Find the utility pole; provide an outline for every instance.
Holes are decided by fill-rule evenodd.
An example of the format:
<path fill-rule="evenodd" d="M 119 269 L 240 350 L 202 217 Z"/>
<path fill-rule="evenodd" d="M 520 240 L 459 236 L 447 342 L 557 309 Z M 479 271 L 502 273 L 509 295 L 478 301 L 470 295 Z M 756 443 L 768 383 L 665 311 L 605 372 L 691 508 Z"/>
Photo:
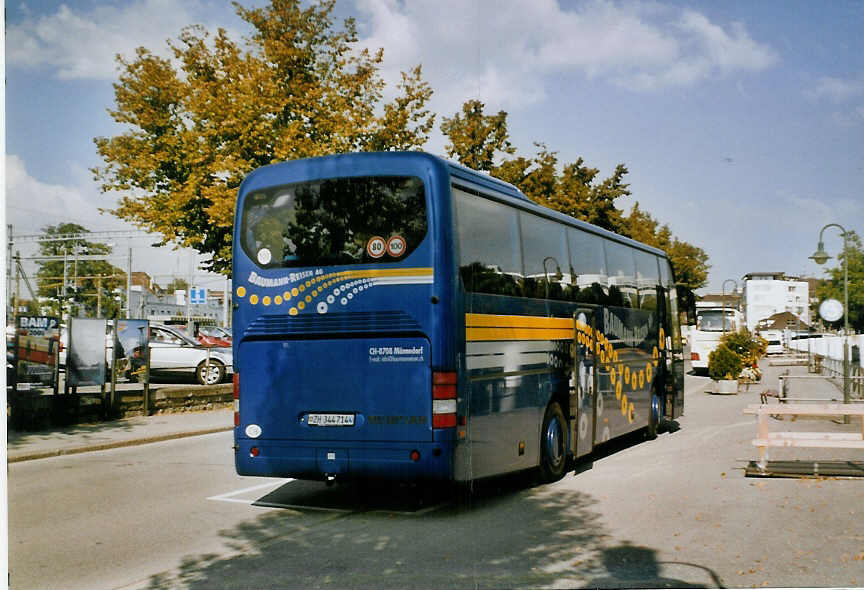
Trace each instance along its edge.
<path fill-rule="evenodd" d="M 77 302 L 79 292 L 78 287 L 77 268 L 78 262 L 79 248 L 78 244 L 74 244 L 74 251 L 73 278 L 73 289 L 75 294 L 75 298 L 70 306 L 70 318 L 73 314 L 73 309 L 76 317 L 78 314 L 78 300 Z"/>
<path fill-rule="evenodd" d="M 192 253 L 189 270 L 189 278 L 186 293 L 186 313 L 187 331 L 191 331 L 191 291 L 193 287 L 194 277 L 195 255 L 196 254 Z"/>
<path fill-rule="evenodd" d="M 11 287 L 12 275 L 12 270 L 13 266 L 12 261 L 13 235 L 13 224 L 7 224 L 7 232 L 8 236 L 6 262 L 7 260 L 7 274 L 6 295 L 11 296 L 12 291 Z M 3 303 L 8 305 L 8 299 Z"/>
<path fill-rule="evenodd" d="M 130 247 L 128 248 L 127 271 L 127 277 L 126 300 L 126 319 L 131 319 L 131 286 L 132 264 L 132 248 Z"/>
<path fill-rule="evenodd" d="M 96 316 L 97 318 L 101 317 L 101 301 L 102 297 L 101 288 L 101 274 L 97 278 L 97 309 Z"/>
<path fill-rule="evenodd" d="M 223 327 L 228 327 L 228 312 L 229 306 L 228 299 L 230 290 L 229 287 L 229 280 L 228 276 L 225 276 L 223 288 Z"/>
<path fill-rule="evenodd" d="M 16 261 L 15 268 L 15 291 L 13 299 L 13 321 L 17 327 L 17 324 L 18 309 L 20 296 L 20 274 L 19 270 L 20 262 L 20 252 L 16 250 L 15 257 Z"/>

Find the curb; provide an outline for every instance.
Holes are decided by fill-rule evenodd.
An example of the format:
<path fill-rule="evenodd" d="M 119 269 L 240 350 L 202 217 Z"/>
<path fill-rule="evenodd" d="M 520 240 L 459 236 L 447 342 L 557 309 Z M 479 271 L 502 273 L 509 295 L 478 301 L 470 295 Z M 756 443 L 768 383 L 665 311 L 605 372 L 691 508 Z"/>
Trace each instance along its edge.
<path fill-rule="evenodd" d="M 25 452 L 15 455 L 10 454 L 7 460 L 8 464 L 66 455 L 81 454 L 85 453 L 146 444 L 230 431 L 234 426 L 228 426 L 191 431 L 172 433 L 154 436 L 101 443 L 78 447 L 53 449 L 42 451 Z"/>

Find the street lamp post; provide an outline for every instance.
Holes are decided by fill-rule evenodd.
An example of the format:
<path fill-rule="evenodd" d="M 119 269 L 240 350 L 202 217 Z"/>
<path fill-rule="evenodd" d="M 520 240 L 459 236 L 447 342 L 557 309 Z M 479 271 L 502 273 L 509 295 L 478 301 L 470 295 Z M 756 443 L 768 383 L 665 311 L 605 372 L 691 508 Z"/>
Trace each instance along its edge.
<path fill-rule="evenodd" d="M 736 281 L 733 279 L 726 279 L 723 283 L 721 288 L 722 310 L 722 319 L 723 333 L 725 336 L 726 330 L 726 312 L 725 287 L 726 283 L 731 281 L 735 285 L 734 289 L 732 293 L 737 293 L 738 286 Z"/>
<path fill-rule="evenodd" d="M 820 231 L 817 250 L 810 258 L 820 265 L 825 264 L 830 257 L 824 249 L 823 237 L 823 232 L 830 227 L 835 227 L 839 229 L 844 240 L 843 245 L 844 300 L 844 328 L 843 351 L 843 393 L 844 403 L 850 403 L 849 378 L 848 319 L 848 233 L 841 225 L 834 223 L 826 224 Z M 844 416 L 844 423 L 849 423 L 849 416 Z"/>

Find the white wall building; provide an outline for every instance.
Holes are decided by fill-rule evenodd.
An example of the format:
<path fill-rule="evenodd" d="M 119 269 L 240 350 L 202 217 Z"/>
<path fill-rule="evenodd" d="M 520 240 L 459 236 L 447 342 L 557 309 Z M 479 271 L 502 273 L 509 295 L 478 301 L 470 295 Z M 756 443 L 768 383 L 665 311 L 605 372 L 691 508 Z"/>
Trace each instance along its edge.
<path fill-rule="evenodd" d="M 743 278 L 743 302 L 745 319 L 748 330 L 754 331 L 759 321 L 780 312 L 789 312 L 800 318 L 804 324 L 810 325 L 809 308 L 809 295 L 808 282 L 779 272 L 748 273 Z"/>

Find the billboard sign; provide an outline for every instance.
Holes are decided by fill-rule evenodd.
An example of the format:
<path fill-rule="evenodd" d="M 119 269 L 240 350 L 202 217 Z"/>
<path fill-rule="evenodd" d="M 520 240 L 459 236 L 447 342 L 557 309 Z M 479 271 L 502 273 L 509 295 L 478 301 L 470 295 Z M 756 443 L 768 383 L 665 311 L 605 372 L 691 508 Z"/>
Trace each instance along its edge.
<path fill-rule="evenodd" d="M 53 387 L 55 378 L 55 370 L 59 345 L 59 321 L 57 317 L 43 316 L 19 316 L 17 320 L 15 343 L 15 358 L 16 382 L 20 389 L 25 389 L 28 384 L 39 384 L 40 386 Z"/>
<path fill-rule="evenodd" d="M 68 383 L 72 386 L 93 385 L 104 385 L 106 378 L 106 343 L 107 321 L 103 319 L 86 319 L 76 318 L 70 320 L 69 333 L 69 347 L 66 366 Z"/>
<path fill-rule="evenodd" d="M 149 343 L 149 320 L 133 319 L 116 320 L 116 326 L 114 344 L 118 366 L 122 366 L 123 370 L 129 372 L 130 377 L 136 378 L 140 381 L 144 380 L 146 371 L 147 351 Z"/>

